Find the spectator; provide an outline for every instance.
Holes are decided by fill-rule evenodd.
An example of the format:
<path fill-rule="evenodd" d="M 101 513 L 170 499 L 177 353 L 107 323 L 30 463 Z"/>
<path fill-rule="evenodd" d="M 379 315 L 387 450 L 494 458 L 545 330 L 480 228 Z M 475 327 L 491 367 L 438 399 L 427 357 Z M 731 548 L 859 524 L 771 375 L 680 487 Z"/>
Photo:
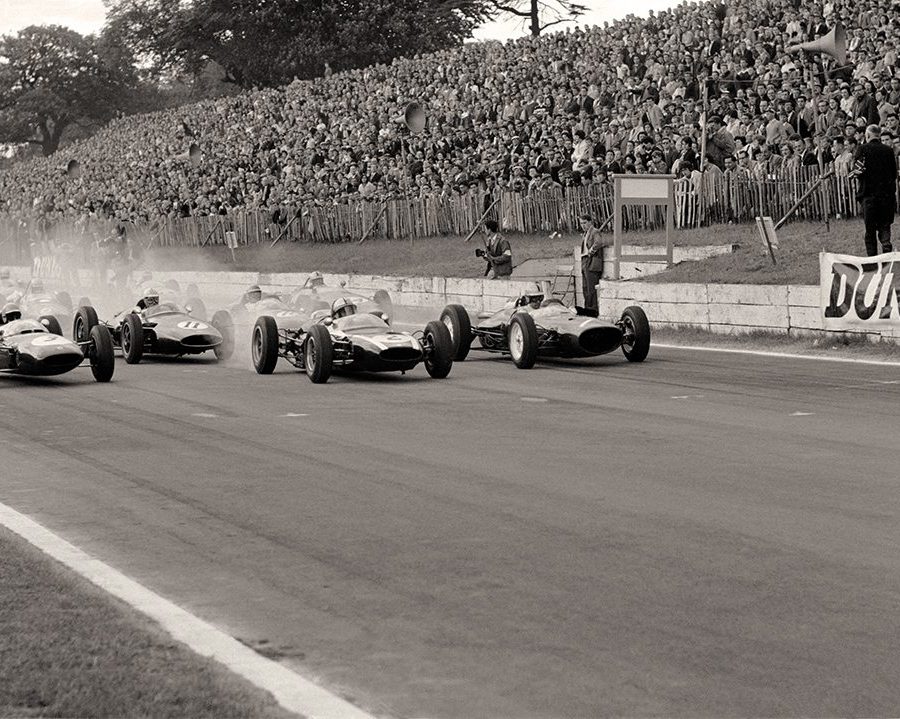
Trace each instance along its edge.
<path fill-rule="evenodd" d="M 868 256 L 878 255 L 878 243 L 880 242 L 882 252 L 892 252 L 891 228 L 897 208 L 897 188 L 898 170 L 897 159 L 892 149 L 881 142 L 881 128 L 877 125 L 869 125 L 866 130 L 866 143 L 859 148 L 855 160 L 854 172 L 858 177 L 858 199 L 862 205 L 865 228 L 865 248 Z"/>

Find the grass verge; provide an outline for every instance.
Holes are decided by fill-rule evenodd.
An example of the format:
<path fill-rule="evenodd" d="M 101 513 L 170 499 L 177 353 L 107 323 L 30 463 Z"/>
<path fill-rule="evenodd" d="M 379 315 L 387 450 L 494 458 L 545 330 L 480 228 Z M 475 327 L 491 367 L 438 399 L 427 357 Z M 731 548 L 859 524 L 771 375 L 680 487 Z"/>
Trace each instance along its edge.
<path fill-rule="evenodd" d="M 316 269 L 325 272 L 407 276 L 438 276 L 473 278 L 483 276 L 485 262 L 474 256 L 474 250 L 482 246 L 482 235 L 477 235 L 468 243 L 457 237 L 439 237 L 409 241 L 387 240 L 368 240 L 362 244 L 353 243 L 331 244 L 296 242 L 281 242 L 274 246 L 256 245 L 241 247 L 236 251 L 236 262 L 232 262 L 230 252 L 222 246 L 198 248 L 160 248 L 148 253 L 147 262 L 153 270 L 222 270 L 272 272 L 304 272 Z M 580 241 L 580 235 L 575 234 L 547 236 L 543 235 L 508 235 L 515 266 L 528 259 L 571 257 L 574 248 Z M 676 232 L 674 239 L 675 244 L 688 245 L 726 244 L 731 241 L 731 228 L 726 232 L 719 227 Z M 666 243 L 663 231 L 627 233 L 624 237 L 626 243 L 649 245 Z M 606 234 L 607 242 L 612 243 L 612 235 Z"/>
<path fill-rule="evenodd" d="M 166 634 L 156 624 L 63 567 L 6 529 L 0 529 L 0 576 L 4 577 L 0 597 L 0 716 L 133 717 L 181 717 L 204 718 L 257 717 L 272 719 L 294 716 L 279 707 L 273 698 L 212 661 L 198 656 Z"/>

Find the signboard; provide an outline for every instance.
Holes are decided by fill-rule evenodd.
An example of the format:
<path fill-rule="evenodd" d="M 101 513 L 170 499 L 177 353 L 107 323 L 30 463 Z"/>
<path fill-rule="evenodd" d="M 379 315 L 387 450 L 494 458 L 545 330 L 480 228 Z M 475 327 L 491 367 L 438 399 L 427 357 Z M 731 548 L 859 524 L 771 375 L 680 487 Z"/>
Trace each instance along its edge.
<path fill-rule="evenodd" d="M 665 175 L 647 174 L 643 175 L 613 174 L 614 210 L 612 279 L 620 279 L 620 262 L 665 262 L 668 268 L 673 266 L 673 245 L 671 236 L 674 226 L 674 183 L 675 175 Z M 638 254 L 626 255 L 622 253 L 623 209 L 630 206 L 662 207 L 666 220 L 666 254 Z"/>
<path fill-rule="evenodd" d="M 880 330 L 900 328 L 900 252 L 893 252 L 871 257 L 861 257 L 828 253 L 820 253 L 820 304 L 824 318 L 824 328 L 836 330 Z"/>

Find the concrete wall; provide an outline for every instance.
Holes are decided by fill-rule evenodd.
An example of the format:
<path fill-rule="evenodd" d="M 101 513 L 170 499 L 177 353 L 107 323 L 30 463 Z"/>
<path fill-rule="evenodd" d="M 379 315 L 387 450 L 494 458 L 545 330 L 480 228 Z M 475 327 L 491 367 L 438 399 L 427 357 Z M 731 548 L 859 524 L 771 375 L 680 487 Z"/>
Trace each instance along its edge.
<path fill-rule="evenodd" d="M 842 333 L 825 330 L 819 302 L 819 286 L 662 283 L 615 281 L 603 280 L 599 286 L 599 301 L 602 314 L 616 316 L 628 305 L 636 304 L 644 308 L 653 326 L 691 326 L 714 332 L 731 334 L 762 330 L 774 333 L 797 336 L 810 335 L 833 335 Z M 900 340 L 900 327 L 890 331 L 859 333 L 868 335 L 873 339 Z"/>

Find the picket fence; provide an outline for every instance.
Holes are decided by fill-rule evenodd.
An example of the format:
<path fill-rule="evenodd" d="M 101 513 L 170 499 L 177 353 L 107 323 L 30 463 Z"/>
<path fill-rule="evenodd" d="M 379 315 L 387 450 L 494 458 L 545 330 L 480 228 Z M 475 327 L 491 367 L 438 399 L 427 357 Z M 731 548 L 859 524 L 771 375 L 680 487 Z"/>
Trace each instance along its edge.
<path fill-rule="evenodd" d="M 240 245 L 296 241 L 339 243 L 359 241 L 364 238 L 413 239 L 426 237 L 467 235 L 495 200 L 499 200 L 488 215 L 499 221 L 506 232 L 534 234 L 578 231 L 578 218 L 587 212 L 602 223 L 613 210 L 612 186 L 594 185 L 550 192 L 488 194 L 482 190 L 460 195 L 436 195 L 376 201 L 358 198 L 281 208 L 282 222 L 273 222 L 273 211 L 238 210 L 226 216 L 201 216 L 158 220 L 129 227 L 129 239 L 148 247 L 200 246 L 226 243 L 226 232 L 233 229 Z M 819 167 L 806 167 L 760 179 L 729 174 L 706 175 L 699 186 L 690 179 L 675 180 L 675 223 L 681 229 L 731 222 L 749 222 L 759 215 L 780 218 L 821 175 Z M 87 246 L 114 231 L 112 222 L 96 219 L 60 222 L 48 227 L 26 219 L 0 218 L 0 261 L 12 262 L 18 257 L 30 262 L 30 245 L 41 242 L 66 242 Z M 804 202 L 791 219 L 823 221 L 831 217 L 853 217 L 858 215 L 855 180 L 837 173 L 827 178 Z M 624 209 L 625 230 L 663 228 L 665 219 L 660 209 L 633 207 Z"/>

